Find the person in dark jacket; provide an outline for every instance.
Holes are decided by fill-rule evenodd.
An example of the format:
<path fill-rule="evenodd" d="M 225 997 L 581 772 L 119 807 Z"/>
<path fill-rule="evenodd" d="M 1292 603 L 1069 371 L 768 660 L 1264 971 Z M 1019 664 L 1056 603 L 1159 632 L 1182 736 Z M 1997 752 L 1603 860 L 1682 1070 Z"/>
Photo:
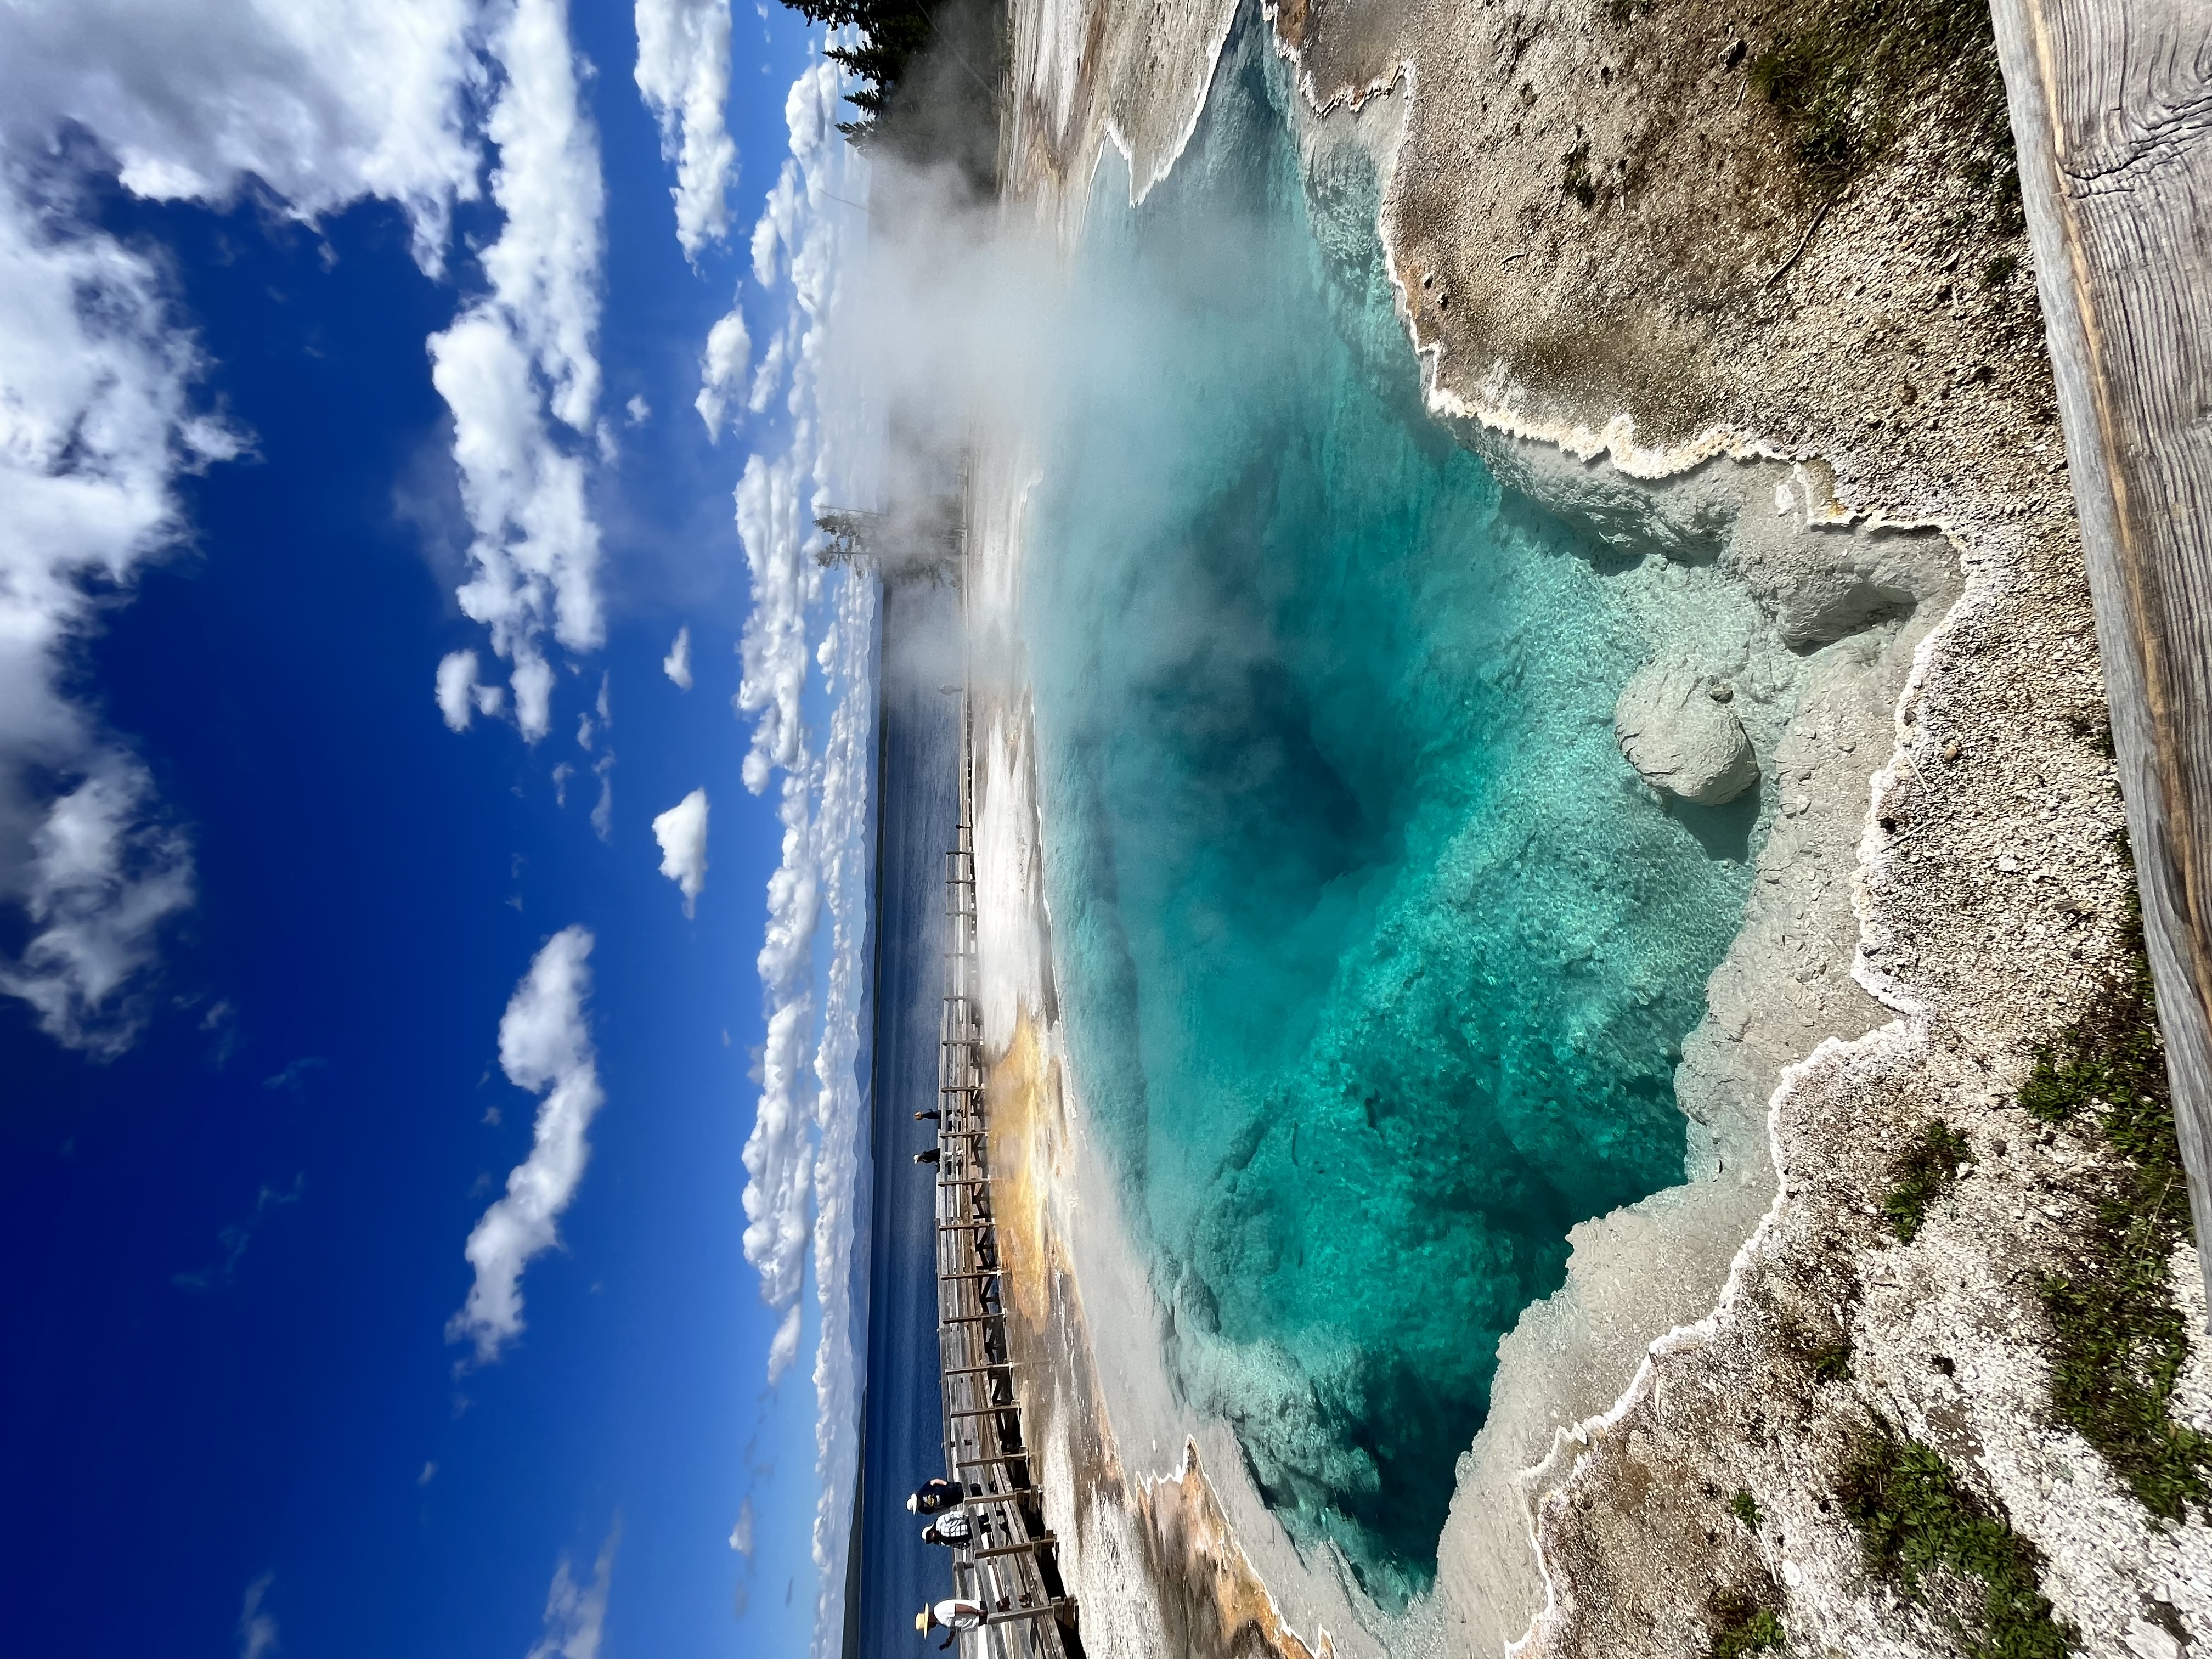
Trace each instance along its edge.
<path fill-rule="evenodd" d="M 963 1500 L 962 1490 L 957 1484 L 941 1478 L 933 1478 L 919 1487 L 906 1503 L 910 1513 L 934 1515 L 959 1504 Z"/>
<path fill-rule="evenodd" d="M 917 1164 L 934 1164 L 938 1163 L 940 1156 L 939 1149 L 932 1147 L 914 1154 L 914 1162 Z"/>

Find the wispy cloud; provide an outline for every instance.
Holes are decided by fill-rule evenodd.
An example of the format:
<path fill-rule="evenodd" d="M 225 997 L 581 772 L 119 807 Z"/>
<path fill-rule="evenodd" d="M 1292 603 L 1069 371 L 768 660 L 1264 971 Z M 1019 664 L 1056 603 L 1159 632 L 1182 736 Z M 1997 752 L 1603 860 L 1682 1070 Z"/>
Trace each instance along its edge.
<path fill-rule="evenodd" d="M 264 1572 L 246 1587 L 237 1630 L 239 1659 L 265 1659 L 279 1649 L 279 1632 L 276 1620 L 265 1603 L 273 1584 L 274 1574 Z"/>
<path fill-rule="evenodd" d="M 465 1304 L 447 1324 L 448 1340 L 472 1340 L 477 1364 L 489 1363 L 523 1328 L 520 1279 L 527 1263 L 557 1243 L 557 1221 L 574 1196 L 588 1157 L 586 1131 L 604 1100 L 585 1006 L 592 985 L 588 960 L 595 941 L 588 929 L 573 925 L 553 936 L 541 949 L 509 1002 L 499 1028 L 501 1068 L 514 1085 L 541 1095 L 531 1153 L 509 1174 L 505 1194 L 487 1210 L 471 1234 L 464 1251 L 476 1274 Z"/>
<path fill-rule="evenodd" d="M 276 1210 L 297 1205 L 305 1194 L 304 1172 L 296 1175 L 288 1187 L 280 1188 L 264 1184 L 259 1188 L 253 1210 L 244 1221 L 222 1229 L 217 1237 L 223 1254 L 219 1261 L 205 1268 L 173 1274 L 173 1282 L 179 1288 L 200 1293 L 229 1286 L 234 1282 L 237 1266 L 264 1223 Z"/>
<path fill-rule="evenodd" d="M 586 500 L 584 441 L 592 438 L 601 379 L 596 352 L 605 200 L 596 136 L 580 102 L 577 66 L 561 0 L 516 0 L 495 9 L 488 42 L 499 86 L 485 127 L 500 155 L 490 188 L 506 217 L 498 238 L 479 256 L 490 290 L 428 342 L 433 383 L 452 412 L 463 503 L 472 529 L 470 577 L 457 593 L 463 612 L 489 629 L 494 653 L 514 664 L 509 677 L 519 729 L 533 743 L 549 732 L 553 672 L 545 657 L 549 640 L 578 653 L 599 647 L 605 627 L 598 583 L 600 535 Z M 459 693 L 449 701 L 441 667 L 440 706 L 453 724 Z"/>
<path fill-rule="evenodd" d="M 611 774 L 616 763 L 616 757 L 611 751 L 601 756 L 592 768 L 599 782 L 599 792 L 589 817 L 596 836 L 604 842 L 611 842 L 613 815 Z"/>
<path fill-rule="evenodd" d="M 681 690 L 687 691 L 693 688 L 694 682 L 690 657 L 690 641 L 688 625 L 681 627 L 669 653 L 664 659 L 661 666 L 665 676 Z"/>
<path fill-rule="evenodd" d="M 659 872 L 678 883 L 683 894 L 686 917 L 696 915 L 696 902 L 704 885 L 708 868 L 707 843 L 709 799 L 703 787 L 691 792 L 678 804 L 652 821 L 653 832 L 662 853 Z"/>
<path fill-rule="evenodd" d="M 295 1093 L 301 1092 L 308 1076 L 315 1071 L 327 1069 L 329 1062 L 321 1056 L 302 1056 L 289 1063 L 278 1073 L 264 1079 L 264 1087 L 270 1090 L 283 1090 Z"/>
<path fill-rule="evenodd" d="M 726 108 L 729 89 L 731 20 L 727 0 L 639 0 L 635 9 L 639 54 L 634 76 L 644 101 L 659 123 L 664 156 L 676 162 L 678 181 L 673 191 L 678 240 L 687 258 L 695 262 L 707 244 L 726 237 L 729 223 L 726 193 L 737 173 L 738 151 L 726 130 Z"/>
<path fill-rule="evenodd" d="M 744 1557 L 750 1559 L 754 1545 L 754 1511 L 751 1499 L 749 1495 L 741 1503 L 738 1516 L 728 1540 L 730 1548 Z"/>
<path fill-rule="evenodd" d="M 526 1659 L 598 1659 L 603 1640 L 614 1561 L 622 1528 L 618 1519 L 599 1550 L 591 1580 L 583 1585 L 576 1583 L 569 1560 L 565 1556 L 558 1562 L 544 1608 L 543 1632 Z"/>
<path fill-rule="evenodd" d="M 13 167 L 0 170 L 0 904 L 18 908 L 27 928 L 19 955 L 0 954 L 0 990 L 29 1002 L 44 1030 L 61 1042 L 106 1057 L 130 1046 L 144 1017 L 137 981 L 155 960 L 161 927 L 193 899 L 192 863 L 184 835 L 161 819 L 149 774 L 135 753 L 65 690 L 106 599 L 177 539 L 182 529 L 173 491 L 179 476 L 239 453 L 239 436 L 194 408 L 192 392 L 206 366 L 191 336 L 173 320 L 155 261 L 21 194 Z M 7 22 L 0 18 L 0 63 L 6 59 Z"/>

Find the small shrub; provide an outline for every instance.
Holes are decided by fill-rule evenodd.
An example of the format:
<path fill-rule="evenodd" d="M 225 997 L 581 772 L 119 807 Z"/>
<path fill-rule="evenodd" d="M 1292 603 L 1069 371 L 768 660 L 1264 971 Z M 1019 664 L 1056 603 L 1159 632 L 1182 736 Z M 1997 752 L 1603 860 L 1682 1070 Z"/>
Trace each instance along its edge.
<path fill-rule="evenodd" d="M 1955 1182 L 1960 1165 L 1972 1159 L 1971 1148 L 1963 1136 L 1939 1120 L 1929 1120 L 1894 1166 L 1896 1185 L 1884 1200 L 1883 1212 L 1899 1242 L 1911 1243 L 1923 1224 L 1929 1206 Z"/>
<path fill-rule="evenodd" d="M 1747 1528 L 1755 1533 L 1759 1530 L 1762 1518 L 1761 1512 L 1754 1497 L 1748 1490 L 1738 1490 L 1729 1499 L 1729 1511 Z"/>
<path fill-rule="evenodd" d="M 2008 201 L 2017 189 L 2004 93 L 1988 7 L 1978 0 L 1803 0 L 1788 9 L 1780 32 L 1748 64 L 1750 85 L 1773 109 L 1790 135 L 1796 160 L 1818 185 L 1837 191 L 1879 158 L 1915 106 L 1953 133 L 1972 155 L 1995 223 L 2004 225 Z"/>
<path fill-rule="evenodd" d="M 2008 253 L 1997 255 L 1987 262 L 1982 271 L 1980 279 L 1983 288 L 1992 290 L 2003 287 L 2019 269 L 2019 262 L 2015 256 Z"/>
<path fill-rule="evenodd" d="M 1745 1656 L 1782 1646 L 1784 1638 L 1782 1622 L 1774 1610 L 1741 1595 L 1724 1592 L 1714 1599 L 1715 1631 L 1710 1650 L 1712 1659 L 1741 1659 Z"/>
<path fill-rule="evenodd" d="M 2054 1617 L 2051 1602 L 2039 1590 L 2040 1553 L 1958 1480 L 1934 1449 L 1880 1425 L 1842 1478 L 1839 1496 L 1859 1534 L 1869 1573 L 1889 1583 L 1950 1623 L 1972 1659 L 2062 1659 L 2079 1644 L 2076 1632 Z M 1980 1593 L 1978 1602 L 1946 1592 L 1947 1583 L 1964 1582 Z"/>
<path fill-rule="evenodd" d="M 1815 1380 L 1823 1383 L 1849 1382 L 1852 1376 L 1850 1364 L 1851 1347 L 1846 1340 L 1822 1346 L 1814 1351 L 1808 1358 Z"/>
<path fill-rule="evenodd" d="M 2129 915 L 2130 964 L 2057 1039 L 2040 1049 L 2019 1103 L 2033 1115 L 2054 1125 L 2081 1121 L 2102 1139 L 2118 1165 L 2091 1189 L 2096 1209 L 2069 1271 L 2042 1276 L 2038 1288 L 2050 1325 L 2049 1358 L 2053 1411 L 2100 1453 L 2151 1513 L 2178 1521 L 2191 1504 L 2212 1511 L 2212 1437 L 2173 1419 L 2172 1393 L 2190 1351 L 2186 1322 L 2172 1293 L 2168 1273 L 2174 1249 L 2193 1232 L 2150 972 L 2142 945 L 2139 911 Z"/>

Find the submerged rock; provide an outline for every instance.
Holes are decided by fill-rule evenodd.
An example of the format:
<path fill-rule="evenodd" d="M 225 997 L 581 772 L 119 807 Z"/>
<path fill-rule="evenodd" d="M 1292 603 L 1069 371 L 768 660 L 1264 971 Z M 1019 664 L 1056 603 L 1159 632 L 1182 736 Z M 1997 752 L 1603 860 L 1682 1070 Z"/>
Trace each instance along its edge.
<path fill-rule="evenodd" d="M 1719 805 L 1737 797 L 1759 780 L 1759 765 L 1752 747 L 1729 702 L 1733 695 L 1728 686 L 1708 679 L 1686 663 L 1676 661 L 1648 665 L 1627 684 L 1616 706 L 1615 734 L 1622 754 L 1646 782 L 1678 798 L 1701 805 Z"/>

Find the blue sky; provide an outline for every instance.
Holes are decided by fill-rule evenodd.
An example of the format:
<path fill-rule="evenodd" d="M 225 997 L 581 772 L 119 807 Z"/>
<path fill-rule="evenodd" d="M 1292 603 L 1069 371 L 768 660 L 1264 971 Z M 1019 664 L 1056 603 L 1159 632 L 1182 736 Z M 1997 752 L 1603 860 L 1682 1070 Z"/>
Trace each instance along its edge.
<path fill-rule="evenodd" d="M 849 1172 L 819 1151 L 859 1106 L 848 1074 L 856 991 L 831 976 L 857 895 L 822 870 L 823 801 L 866 685 L 808 669 L 825 630 L 862 641 L 872 613 L 803 558 L 808 493 L 836 476 L 809 415 L 807 270 L 836 252 L 810 204 L 843 178 L 817 48 L 794 15 L 689 0 L 562 9 L 556 1 L 84 4 L 0 20 L 0 1127 L 8 1275 L 5 1441 L 21 1650 L 314 1656 L 799 1654 L 825 1618 L 814 1553 L 842 1397 L 812 1376 L 821 1305 L 797 1291 Z M 538 1122 L 582 1129 L 582 1171 L 532 1149 Z M 764 1020 L 763 963 L 799 1061 L 782 1076 Z M 710 802 L 702 846 L 659 817 L 696 789 Z M 725 403 L 719 443 L 695 409 L 704 373 Z M 769 1384 L 771 1345 L 795 1316 L 799 1356 Z M 663 669 L 679 629 L 689 629 L 690 689 Z M 745 537 L 732 498 L 751 460 Z"/>

